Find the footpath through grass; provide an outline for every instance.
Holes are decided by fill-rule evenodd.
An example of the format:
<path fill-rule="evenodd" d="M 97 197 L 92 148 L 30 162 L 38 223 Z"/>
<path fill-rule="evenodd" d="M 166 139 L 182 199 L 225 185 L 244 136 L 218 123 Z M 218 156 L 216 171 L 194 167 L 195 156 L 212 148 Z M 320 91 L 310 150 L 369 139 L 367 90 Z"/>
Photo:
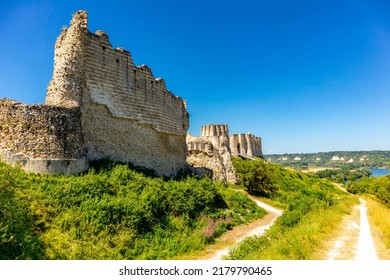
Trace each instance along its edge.
<path fill-rule="evenodd" d="M 371 230 L 377 247 L 378 256 L 382 259 L 390 259 L 390 175 L 370 178 L 363 178 L 358 181 L 350 182 L 347 186 L 347 190 L 352 193 L 360 195 L 364 195 L 364 198 L 367 202 L 368 212 L 367 212 L 371 226 Z"/>
<path fill-rule="evenodd" d="M 284 205 L 285 209 L 284 213 L 263 237 L 252 237 L 245 240 L 230 252 L 229 259 L 250 259 L 293 260 L 316 259 L 321 258 L 318 254 L 324 247 L 334 231 L 340 223 L 343 215 L 350 213 L 352 206 L 359 202 L 356 198 L 335 188 L 329 181 L 323 180 L 313 175 L 290 171 L 280 166 L 264 163 L 260 161 L 245 161 L 237 158 L 234 162 L 236 169 L 240 171 L 240 177 L 243 183 L 256 181 L 257 185 L 252 187 L 252 192 L 267 196 L 280 205 Z"/>

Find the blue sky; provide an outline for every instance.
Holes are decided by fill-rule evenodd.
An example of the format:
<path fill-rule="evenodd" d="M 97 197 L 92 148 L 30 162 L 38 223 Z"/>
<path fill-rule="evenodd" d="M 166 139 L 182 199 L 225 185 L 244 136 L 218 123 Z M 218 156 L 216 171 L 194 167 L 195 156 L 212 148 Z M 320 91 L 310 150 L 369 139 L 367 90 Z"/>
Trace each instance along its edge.
<path fill-rule="evenodd" d="M 114 47 L 123 47 L 130 52 L 136 65 L 146 64 L 152 69 L 155 77 L 163 77 L 172 92 L 186 100 L 190 118 L 190 134 L 199 135 L 200 125 L 215 123 L 228 124 L 231 133 L 250 133 L 262 137 L 264 153 L 299 153 L 344 150 L 390 150 L 390 2 L 385 0 L 339 1 L 281 0 L 267 1 L 246 0 L 234 1 L 230 0 L 108 1 L 88 1 L 2 0 L 0 6 L 0 96 L 31 104 L 44 102 L 47 84 L 51 78 L 53 65 L 54 43 L 62 27 L 68 25 L 72 14 L 80 8 L 89 12 L 89 31 L 106 30 Z"/>

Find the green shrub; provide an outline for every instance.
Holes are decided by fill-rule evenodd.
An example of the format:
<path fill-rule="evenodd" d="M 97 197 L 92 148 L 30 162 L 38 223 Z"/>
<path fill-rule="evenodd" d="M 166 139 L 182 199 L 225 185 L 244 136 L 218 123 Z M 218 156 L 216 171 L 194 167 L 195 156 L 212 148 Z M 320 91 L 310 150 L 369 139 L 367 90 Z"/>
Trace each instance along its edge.
<path fill-rule="evenodd" d="M 172 258 L 201 249 L 232 226 L 262 217 L 266 214 L 243 194 L 222 185 L 214 183 L 209 179 L 199 179 L 191 177 L 184 177 L 179 180 L 154 177 L 149 171 L 134 169 L 126 164 L 121 164 L 110 161 L 99 161 L 85 174 L 77 175 L 38 175 L 27 173 L 0 162 L 0 258 L 9 259 L 159 259 Z M 215 226 L 209 238 L 205 232 L 208 225 L 207 221 L 213 221 Z"/>

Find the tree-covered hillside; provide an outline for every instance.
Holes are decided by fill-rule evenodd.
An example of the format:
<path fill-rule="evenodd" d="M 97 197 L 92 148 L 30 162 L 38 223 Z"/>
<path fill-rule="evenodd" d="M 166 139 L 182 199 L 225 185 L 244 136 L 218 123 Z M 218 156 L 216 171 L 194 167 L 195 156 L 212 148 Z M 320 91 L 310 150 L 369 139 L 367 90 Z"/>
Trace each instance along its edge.
<path fill-rule="evenodd" d="M 390 167 L 390 151 L 337 151 L 333 152 L 329 152 L 298 154 L 288 154 L 278 155 L 272 154 L 263 156 L 270 162 L 298 169 L 304 169 L 310 166 L 342 167 L 352 169 L 362 167 L 384 167 L 382 168 Z"/>

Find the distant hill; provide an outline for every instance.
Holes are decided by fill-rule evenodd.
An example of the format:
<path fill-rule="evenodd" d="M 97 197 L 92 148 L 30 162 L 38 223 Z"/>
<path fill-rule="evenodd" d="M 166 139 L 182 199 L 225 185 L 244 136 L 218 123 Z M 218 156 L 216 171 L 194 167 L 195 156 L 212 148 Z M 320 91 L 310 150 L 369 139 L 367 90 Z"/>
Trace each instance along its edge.
<path fill-rule="evenodd" d="M 305 169 L 311 166 L 337 167 L 356 168 L 365 167 L 388 168 L 390 167 L 390 151 L 335 151 L 331 152 L 308 153 L 282 154 L 270 154 L 264 156 L 268 162 L 279 164 L 284 166 L 293 167 L 297 169 Z"/>

